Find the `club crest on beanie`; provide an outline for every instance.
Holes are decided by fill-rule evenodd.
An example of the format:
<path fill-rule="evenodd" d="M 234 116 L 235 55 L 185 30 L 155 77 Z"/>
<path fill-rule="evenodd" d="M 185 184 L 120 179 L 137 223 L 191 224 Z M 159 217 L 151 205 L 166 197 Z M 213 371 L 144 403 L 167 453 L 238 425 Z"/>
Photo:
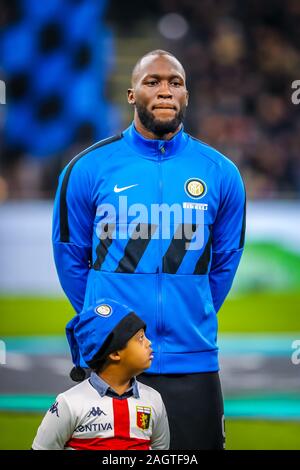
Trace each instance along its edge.
<path fill-rule="evenodd" d="M 100 298 L 92 305 L 73 318 L 66 326 L 66 333 L 70 348 L 74 365 L 79 367 L 80 361 L 80 352 L 86 364 L 91 367 L 97 362 L 103 359 L 113 352 L 124 347 L 130 338 L 142 328 L 146 329 L 146 323 L 137 315 L 129 307 L 109 298 Z"/>

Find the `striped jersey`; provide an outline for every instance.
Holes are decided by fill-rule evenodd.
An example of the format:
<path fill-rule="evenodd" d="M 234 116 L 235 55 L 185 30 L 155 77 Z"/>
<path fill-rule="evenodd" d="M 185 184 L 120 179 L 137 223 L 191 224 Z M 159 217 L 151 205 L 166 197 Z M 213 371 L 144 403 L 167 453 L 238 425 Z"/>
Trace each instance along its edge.
<path fill-rule="evenodd" d="M 170 440 L 168 420 L 164 404 L 160 394 L 152 388 L 136 381 L 138 388 L 138 396 L 134 395 L 122 399 L 107 395 L 101 396 L 91 383 L 91 379 L 88 379 L 59 395 L 46 414 L 38 430 L 32 446 L 33 450 L 135 450 L 168 449 Z"/>

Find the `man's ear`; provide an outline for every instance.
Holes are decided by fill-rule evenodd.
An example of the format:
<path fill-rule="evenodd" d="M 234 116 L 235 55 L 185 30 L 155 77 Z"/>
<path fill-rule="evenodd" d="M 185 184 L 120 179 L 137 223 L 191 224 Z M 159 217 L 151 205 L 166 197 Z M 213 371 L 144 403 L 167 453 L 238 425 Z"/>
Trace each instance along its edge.
<path fill-rule="evenodd" d="M 135 95 L 134 90 L 133 88 L 129 88 L 127 91 L 127 95 L 128 103 L 132 105 L 136 104 L 135 103 Z"/>

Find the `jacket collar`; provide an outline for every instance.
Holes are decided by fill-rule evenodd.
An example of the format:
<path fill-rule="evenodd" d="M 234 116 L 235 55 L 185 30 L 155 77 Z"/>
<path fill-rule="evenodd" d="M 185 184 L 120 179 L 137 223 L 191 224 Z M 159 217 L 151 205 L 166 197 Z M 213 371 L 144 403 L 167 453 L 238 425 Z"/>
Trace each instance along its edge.
<path fill-rule="evenodd" d="M 129 127 L 122 133 L 125 140 L 128 145 L 139 154 L 147 158 L 152 159 L 158 159 L 160 158 L 165 159 L 170 158 L 175 156 L 179 153 L 183 151 L 188 142 L 188 135 L 184 132 L 183 125 L 181 128 L 173 137 L 173 138 L 169 140 L 147 139 L 140 134 L 135 127 L 133 122 L 130 127 Z"/>

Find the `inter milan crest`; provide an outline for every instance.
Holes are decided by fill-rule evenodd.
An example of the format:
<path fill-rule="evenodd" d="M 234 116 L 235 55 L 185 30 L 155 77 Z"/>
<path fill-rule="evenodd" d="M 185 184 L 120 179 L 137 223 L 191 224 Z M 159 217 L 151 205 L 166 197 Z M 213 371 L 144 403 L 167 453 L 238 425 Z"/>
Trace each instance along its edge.
<path fill-rule="evenodd" d="M 110 305 L 106 304 L 102 304 L 98 306 L 97 306 L 95 310 L 95 312 L 99 314 L 100 316 L 107 317 L 111 315 L 112 311 L 112 307 Z"/>
<path fill-rule="evenodd" d="M 197 178 L 192 178 L 188 180 L 187 180 L 184 185 L 185 193 L 186 191 L 187 195 L 194 199 L 198 199 L 202 197 L 206 194 L 207 190 L 207 187 L 204 181 Z"/>
<path fill-rule="evenodd" d="M 143 430 L 145 430 L 149 429 L 151 416 L 151 407 L 136 406 L 137 420 L 137 427 Z"/>

